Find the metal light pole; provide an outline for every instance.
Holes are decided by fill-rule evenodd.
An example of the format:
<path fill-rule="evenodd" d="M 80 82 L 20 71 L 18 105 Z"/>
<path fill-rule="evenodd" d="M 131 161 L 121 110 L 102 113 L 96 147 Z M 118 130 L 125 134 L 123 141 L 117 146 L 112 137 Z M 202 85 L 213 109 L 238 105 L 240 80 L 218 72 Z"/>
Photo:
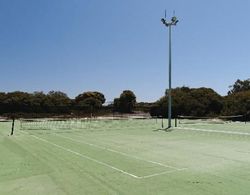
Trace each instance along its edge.
<path fill-rule="evenodd" d="M 165 20 L 163 17 L 161 20 L 163 24 L 167 27 L 169 27 L 169 82 L 168 99 L 168 128 L 171 128 L 171 117 L 172 119 L 171 115 L 172 113 L 171 109 L 172 105 L 171 94 L 171 82 L 172 80 L 171 75 L 172 69 L 171 71 L 172 65 L 172 61 L 171 57 L 172 59 L 171 42 L 171 27 L 176 25 L 178 22 L 177 18 L 174 15 L 171 19 L 171 21 L 169 22 L 166 21 L 166 17 Z"/>

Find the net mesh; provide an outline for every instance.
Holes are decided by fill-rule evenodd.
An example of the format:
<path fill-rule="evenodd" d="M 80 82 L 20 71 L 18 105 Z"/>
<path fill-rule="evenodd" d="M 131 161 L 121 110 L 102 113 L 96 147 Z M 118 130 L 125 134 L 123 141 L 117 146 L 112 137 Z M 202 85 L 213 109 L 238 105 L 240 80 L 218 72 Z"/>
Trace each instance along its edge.
<path fill-rule="evenodd" d="M 20 120 L 20 130 L 57 130 L 62 129 L 60 130 L 67 129 L 82 129 L 87 128 L 89 120 L 87 119 L 27 119 L 25 119 Z"/>
<path fill-rule="evenodd" d="M 224 116 L 210 117 L 206 117 L 188 116 L 178 116 L 178 123 L 181 124 L 223 124 L 232 122 L 237 121 L 244 121 L 244 115 L 235 115 L 233 116 Z"/>
<path fill-rule="evenodd" d="M 155 119 L 143 118 L 137 119 L 139 118 L 102 118 L 94 119 L 86 118 L 83 118 L 79 119 L 24 119 L 20 120 L 20 130 L 34 130 L 32 131 L 39 130 L 41 131 L 46 130 L 69 131 L 80 130 L 89 130 L 94 131 L 92 130 L 124 129 L 132 129 L 140 127 L 147 128 L 156 128 L 160 125 L 159 124 Z"/>

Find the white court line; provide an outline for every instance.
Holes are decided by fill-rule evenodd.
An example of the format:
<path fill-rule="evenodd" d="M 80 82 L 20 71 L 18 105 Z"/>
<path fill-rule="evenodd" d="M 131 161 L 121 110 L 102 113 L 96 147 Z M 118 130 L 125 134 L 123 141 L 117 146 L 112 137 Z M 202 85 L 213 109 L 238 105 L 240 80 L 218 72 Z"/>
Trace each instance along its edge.
<path fill-rule="evenodd" d="M 222 133 L 227 134 L 242 135 L 250 136 L 250 133 L 239 132 L 229 131 L 218 130 L 208 129 L 191 128 L 181 127 L 176 127 L 176 129 L 185 130 L 200 131 L 207 132 Z"/>
<path fill-rule="evenodd" d="M 159 173 L 151 174 L 152 175 L 142 176 L 138 178 L 140 179 L 144 179 L 157 176 L 166 174 L 175 172 L 180 171 L 186 170 L 188 168 L 183 168 L 183 169 L 168 171 L 167 171 Z"/>
<path fill-rule="evenodd" d="M 125 171 L 110 165 L 106 163 L 102 162 L 90 157 L 79 153 L 72 150 L 56 144 L 52 142 L 50 142 L 42 138 L 38 137 L 34 135 L 29 135 L 31 136 L 38 140 L 52 145 L 63 150 L 84 158 L 92 161 L 107 167 L 122 173 L 130 176 L 137 179 L 140 179 L 140 177 L 133 174 L 129 173 Z"/>
<path fill-rule="evenodd" d="M 94 144 L 80 140 L 74 139 L 66 136 L 55 134 L 57 136 L 62 137 L 66 139 L 68 139 L 72 141 L 85 144 L 91 146 L 101 149 L 109 151 L 115 153 L 125 156 L 133 158 L 139 160 L 150 163 L 158 165 L 164 167 L 174 169 L 177 171 L 179 170 L 183 170 L 183 168 L 179 168 L 172 166 L 160 163 L 161 162 L 150 161 L 152 160 L 147 160 L 131 155 L 118 151 L 105 147 L 104 147 Z"/>
<path fill-rule="evenodd" d="M 185 170 L 188 168 L 184 168 L 176 170 L 162 172 L 144 176 L 138 176 L 134 174 L 129 173 L 125 171 L 115 167 L 103 162 L 97 160 L 86 155 L 84 155 L 72 150 L 59 145 L 44 139 L 28 133 L 24 132 L 21 133 L 26 133 L 24 134 L 29 135 L 34 138 L 40 141 L 50 144 L 63 150 L 84 158 L 92 161 L 107 167 L 111 169 L 115 170 L 124 174 L 132 177 L 136 179 L 144 179 L 153 177 L 166 174 L 175 172 Z"/>

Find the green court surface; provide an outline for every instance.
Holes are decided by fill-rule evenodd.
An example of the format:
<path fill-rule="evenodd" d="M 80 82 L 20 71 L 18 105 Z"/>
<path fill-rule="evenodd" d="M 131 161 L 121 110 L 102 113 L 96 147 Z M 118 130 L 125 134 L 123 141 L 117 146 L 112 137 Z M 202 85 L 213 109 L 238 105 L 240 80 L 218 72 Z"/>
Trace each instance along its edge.
<path fill-rule="evenodd" d="M 96 195 L 115 194 L 143 195 L 174 194 L 207 195 L 205 194 L 221 195 L 250 194 L 250 124 L 241 123 L 215 124 L 192 124 L 180 126 L 169 131 L 160 130 L 161 121 L 151 120 L 103 121 L 95 121 L 83 124 L 87 126 L 81 129 L 35 130 L 20 130 L 19 120 L 16 124 L 15 136 L 10 136 L 11 122 L 0 122 L 0 194 L 14 195 L 18 194 L 25 195 L 44 194 L 48 195 L 65 194 L 92 194 Z"/>

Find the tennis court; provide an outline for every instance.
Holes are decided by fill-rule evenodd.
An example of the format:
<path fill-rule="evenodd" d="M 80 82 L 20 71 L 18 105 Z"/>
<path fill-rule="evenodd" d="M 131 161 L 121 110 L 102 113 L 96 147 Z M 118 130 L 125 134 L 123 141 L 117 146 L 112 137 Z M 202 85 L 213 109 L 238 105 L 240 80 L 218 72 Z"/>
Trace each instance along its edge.
<path fill-rule="evenodd" d="M 60 121 L 33 121 L 29 124 L 16 121 L 15 136 L 8 136 L 11 128 L 11 122 L 0 122 L 0 194 L 113 194 L 221 194 L 248 194 L 250 182 L 250 124 L 237 122 L 221 124 L 182 124 L 168 132 L 161 130 L 161 120 L 151 119 L 144 120 L 132 120 Z"/>

